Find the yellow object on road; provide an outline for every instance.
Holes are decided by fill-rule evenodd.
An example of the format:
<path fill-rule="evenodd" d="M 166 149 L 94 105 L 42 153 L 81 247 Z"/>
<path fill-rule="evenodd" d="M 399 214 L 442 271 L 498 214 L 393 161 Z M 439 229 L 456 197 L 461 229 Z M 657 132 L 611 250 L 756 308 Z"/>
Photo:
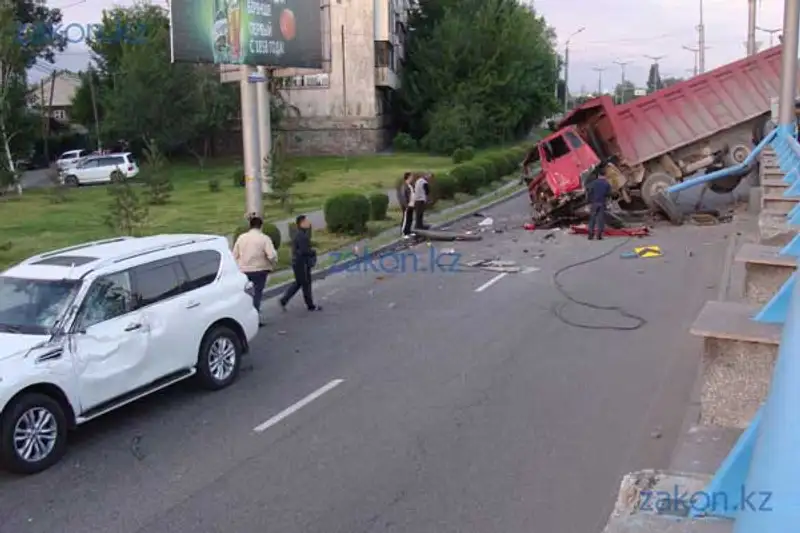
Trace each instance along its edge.
<path fill-rule="evenodd" d="M 634 251 L 637 256 L 641 258 L 646 258 L 661 257 L 663 254 L 659 246 L 646 246 L 634 248 Z"/>

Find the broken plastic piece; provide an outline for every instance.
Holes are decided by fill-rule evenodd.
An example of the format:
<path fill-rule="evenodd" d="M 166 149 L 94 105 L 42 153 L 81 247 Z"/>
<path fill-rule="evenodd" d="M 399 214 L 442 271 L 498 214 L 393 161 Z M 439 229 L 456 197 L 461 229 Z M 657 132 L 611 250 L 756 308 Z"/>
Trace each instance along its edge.
<path fill-rule="evenodd" d="M 494 221 L 491 217 L 486 217 L 477 225 L 484 227 L 493 225 Z"/>

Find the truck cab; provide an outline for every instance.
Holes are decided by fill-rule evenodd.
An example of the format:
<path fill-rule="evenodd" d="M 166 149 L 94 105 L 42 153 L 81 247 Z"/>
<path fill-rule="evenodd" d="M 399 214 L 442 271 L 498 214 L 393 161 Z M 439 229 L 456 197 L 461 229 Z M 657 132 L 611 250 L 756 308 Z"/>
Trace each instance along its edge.
<path fill-rule="evenodd" d="M 587 175 L 600 163 L 600 159 L 594 151 L 581 137 L 575 127 L 569 126 L 559 130 L 540 141 L 526 160 L 526 165 L 539 160 L 542 170 L 529 183 L 529 194 L 532 202 L 541 201 L 543 196 L 557 198 L 583 189 L 583 178 Z"/>

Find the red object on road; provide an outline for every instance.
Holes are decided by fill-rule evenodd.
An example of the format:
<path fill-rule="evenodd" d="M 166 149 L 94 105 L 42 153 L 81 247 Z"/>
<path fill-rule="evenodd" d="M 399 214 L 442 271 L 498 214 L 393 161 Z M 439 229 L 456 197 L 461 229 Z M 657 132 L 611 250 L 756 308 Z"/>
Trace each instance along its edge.
<path fill-rule="evenodd" d="M 531 223 L 525 223 L 523 227 L 525 230 L 532 231 L 536 229 L 536 228 L 535 224 Z"/>
<path fill-rule="evenodd" d="M 650 235 L 649 227 L 644 226 L 638 226 L 632 227 L 618 229 L 612 228 L 605 228 L 603 234 L 605 236 L 618 237 L 641 237 Z M 573 234 L 588 235 L 588 229 L 587 225 L 584 224 L 580 225 L 574 225 L 569 228 Z"/>

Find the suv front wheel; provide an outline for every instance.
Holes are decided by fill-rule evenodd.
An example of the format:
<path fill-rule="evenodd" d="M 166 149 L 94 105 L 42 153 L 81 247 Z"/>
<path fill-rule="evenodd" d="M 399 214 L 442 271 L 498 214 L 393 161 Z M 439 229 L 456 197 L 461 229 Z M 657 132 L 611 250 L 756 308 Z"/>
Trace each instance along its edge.
<path fill-rule="evenodd" d="M 238 376 L 243 349 L 241 341 L 236 333 L 227 327 L 221 326 L 215 326 L 206 335 L 200 348 L 197 368 L 200 384 L 205 388 L 212 390 L 218 390 L 226 387 L 235 381 Z"/>
<path fill-rule="evenodd" d="M 37 393 L 26 393 L 9 404 L 0 422 L 0 461 L 7 470 L 20 474 L 34 474 L 47 469 L 59 461 L 66 451 L 67 421 L 63 409 L 60 404 L 49 396 Z"/>

